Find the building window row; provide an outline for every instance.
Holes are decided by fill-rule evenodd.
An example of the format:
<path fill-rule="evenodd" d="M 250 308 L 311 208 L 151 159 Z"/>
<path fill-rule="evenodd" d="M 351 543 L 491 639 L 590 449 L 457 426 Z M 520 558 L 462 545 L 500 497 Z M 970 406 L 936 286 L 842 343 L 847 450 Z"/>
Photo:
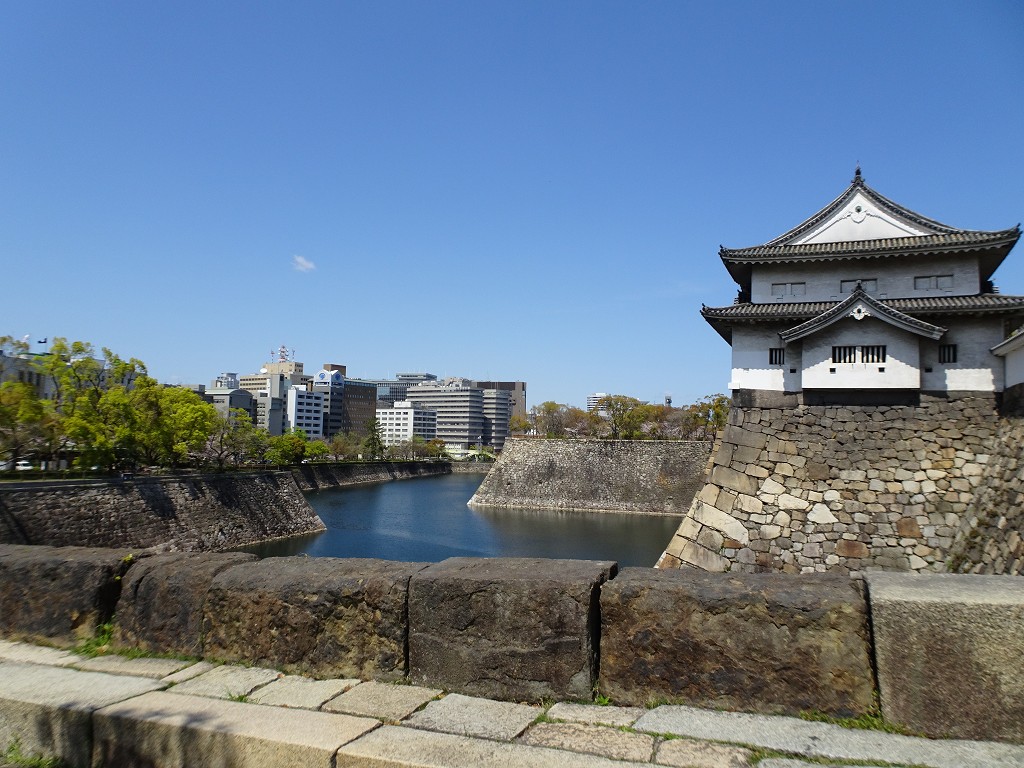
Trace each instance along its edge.
<path fill-rule="evenodd" d="M 885 363 L 887 355 L 886 345 L 861 345 L 859 349 L 860 363 Z M 837 364 L 856 363 L 858 355 L 858 347 L 854 345 L 832 346 L 832 362 Z"/>

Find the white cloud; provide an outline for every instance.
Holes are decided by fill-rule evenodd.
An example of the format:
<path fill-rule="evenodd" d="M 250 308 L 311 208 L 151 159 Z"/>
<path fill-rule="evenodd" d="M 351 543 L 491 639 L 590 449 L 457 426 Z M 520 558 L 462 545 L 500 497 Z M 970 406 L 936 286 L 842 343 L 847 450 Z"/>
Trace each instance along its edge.
<path fill-rule="evenodd" d="M 298 271 L 303 272 L 308 272 L 316 269 L 315 263 L 300 255 L 293 255 L 292 260 L 293 268 Z"/>

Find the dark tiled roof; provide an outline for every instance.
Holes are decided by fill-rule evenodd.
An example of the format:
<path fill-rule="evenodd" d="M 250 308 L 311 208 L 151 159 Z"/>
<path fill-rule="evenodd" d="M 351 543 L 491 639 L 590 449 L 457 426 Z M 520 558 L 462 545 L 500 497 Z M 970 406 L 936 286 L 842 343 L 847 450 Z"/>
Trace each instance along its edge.
<path fill-rule="evenodd" d="M 916 298 L 886 299 L 878 302 L 900 312 L 912 316 L 919 315 L 987 313 L 1024 310 L 1024 296 L 1009 296 L 998 294 L 982 294 L 973 296 L 941 296 Z M 709 320 L 750 321 L 764 321 L 809 319 L 829 310 L 841 303 L 836 301 L 819 302 L 767 303 L 763 304 L 743 303 L 717 308 L 704 306 L 700 313 Z"/>
<path fill-rule="evenodd" d="M 782 339 L 787 342 L 802 338 L 818 331 L 837 321 L 856 313 L 858 308 L 887 322 L 910 332 L 936 339 L 940 338 L 947 329 L 926 322 L 895 309 L 888 304 L 868 294 L 859 286 L 845 299 L 835 303 L 827 310 L 779 334 Z"/>
<path fill-rule="evenodd" d="M 934 252 L 964 250 L 1011 245 L 1020 237 L 1020 227 L 995 232 L 965 231 L 911 237 L 889 238 L 860 241 L 798 244 L 764 245 L 740 249 L 720 248 L 720 256 L 724 261 L 753 263 L 795 260 L 814 260 L 844 258 L 865 258 L 921 252 Z"/>

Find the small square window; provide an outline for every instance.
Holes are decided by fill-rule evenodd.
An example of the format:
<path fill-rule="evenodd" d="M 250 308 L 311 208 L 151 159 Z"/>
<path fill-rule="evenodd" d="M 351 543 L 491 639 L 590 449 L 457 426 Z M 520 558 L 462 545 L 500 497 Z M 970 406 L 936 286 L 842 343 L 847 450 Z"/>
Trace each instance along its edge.
<path fill-rule="evenodd" d="M 785 348 L 769 348 L 769 365 L 781 365 L 785 363 Z"/>
<path fill-rule="evenodd" d="M 958 356 L 957 344 L 944 344 L 939 346 L 939 364 L 945 364 L 956 363 Z"/>

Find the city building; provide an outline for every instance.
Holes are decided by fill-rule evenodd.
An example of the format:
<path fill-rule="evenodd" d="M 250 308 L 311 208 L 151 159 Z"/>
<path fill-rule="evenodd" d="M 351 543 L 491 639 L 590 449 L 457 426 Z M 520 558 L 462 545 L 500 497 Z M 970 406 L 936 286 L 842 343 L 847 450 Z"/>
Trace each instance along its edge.
<path fill-rule="evenodd" d="M 393 406 L 377 407 L 376 414 L 384 444 L 390 446 L 411 441 L 414 436 L 428 441 L 436 438 L 437 412 L 418 406 L 409 401 L 398 401 Z"/>
<path fill-rule="evenodd" d="M 233 372 L 225 372 L 220 374 L 217 378 L 212 381 L 210 387 L 213 389 L 227 388 L 226 389 L 239 389 L 239 378 L 237 373 Z"/>
<path fill-rule="evenodd" d="M 256 405 L 253 395 L 250 391 L 238 388 L 220 387 L 209 387 L 198 393 L 206 401 L 212 403 L 221 416 L 227 417 L 232 409 L 240 409 L 245 411 L 253 422 L 256 423 Z"/>
<path fill-rule="evenodd" d="M 337 434 L 351 432 L 365 435 L 368 424 L 376 417 L 377 397 L 377 388 L 375 384 L 346 377 L 346 367 L 338 364 L 326 363 L 322 369 L 312 377 L 310 386 L 313 391 L 322 393 L 324 414 L 323 435 L 328 441 Z"/>
<path fill-rule="evenodd" d="M 400 401 L 404 401 L 409 387 L 420 383 L 437 381 L 437 376 L 429 373 L 398 373 L 394 379 L 358 379 L 364 383 L 373 384 L 377 389 L 377 401 L 391 405 Z"/>
<path fill-rule="evenodd" d="M 998 231 L 965 230 L 945 225 L 897 204 L 866 185 L 858 167 L 850 186 L 828 205 L 792 229 L 763 245 L 738 249 L 721 248 L 720 257 L 740 291 L 730 307 L 702 307 L 702 316 L 732 347 L 732 376 L 729 386 L 737 403 L 745 406 L 847 403 L 915 403 L 923 393 L 1001 392 L 1005 385 L 1005 360 L 998 354 L 1009 331 L 1024 324 L 1024 297 L 1000 295 L 991 278 L 1020 237 L 1020 226 Z"/>
<path fill-rule="evenodd" d="M 483 390 L 472 386 L 472 382 L 464 378 L 451 377 L 443 380 L 423 382 L 408 388 L 406 400 L 415 405 L 436 412 L 436 436 L 449 447 L 466 449 L 483 444 L 485 430 L 484 425 Z"/>
<path fill-rule="evenodd" d="M 526 383 L 521 381 L 473 381 L 473 386 L 486 390 L 500 390 L 509 392 L 511 400 L 511 416 L 518 416 L 524 419 L 528 416 L 526 396 Z"/>
<path fill-rule="evenodd" d="M 310 438 L 320 438 L 324 437 L 325 396 L 323 391 L 312 390 L 302 386 L 292 386 L 286 391 L 285 416 L 285 430 L 290 431 L 296 428 L 300 429 Z"/>
<path fill-rule="evenodd" d="M 484 388 L 482 404 L 484 432 L 482 440 L 483 444 L 498 450 L 502 449 L 508 437 L 510 421 L 514 411 L 514 391 L 507 389 Z"/>
<path fill-rule="evenodd" d="M 601 400 L 609 396 L 607 393 L 593 393 L 587 397 L 586 406 L 587 411 L 592 412 L 597 411 Z"/>

